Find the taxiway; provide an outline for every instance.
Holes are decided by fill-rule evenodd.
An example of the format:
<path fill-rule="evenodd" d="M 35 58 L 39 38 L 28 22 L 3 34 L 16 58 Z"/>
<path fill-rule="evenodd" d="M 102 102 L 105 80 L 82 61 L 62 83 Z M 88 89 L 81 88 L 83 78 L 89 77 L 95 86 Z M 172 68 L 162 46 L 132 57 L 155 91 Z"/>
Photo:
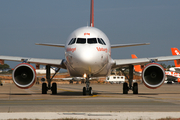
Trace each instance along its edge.
<path fill-rule="evenodd" d="M 139 85 L 139 94 L 135 95 L 130 91 L 128 95 L 122 94 L 122 84 L 91 84 L 93 89 L 94 95 L 90 96 L 82 96 L 82 89 L 85 84 L 70 84 L 58 85 L 58 95 L 52 95 L 50 91 L 46 94 L 41 94 L 41 85 L 35 85 L 29 89 L 21 89 L 17 88 L 14 84 L 5 84 L 2 86 L 0 86 L 0 112 L 180 112 L 180 84 L 163 84 L 160 88 L 156 89 L 148 89 L 142 84 Z"/>

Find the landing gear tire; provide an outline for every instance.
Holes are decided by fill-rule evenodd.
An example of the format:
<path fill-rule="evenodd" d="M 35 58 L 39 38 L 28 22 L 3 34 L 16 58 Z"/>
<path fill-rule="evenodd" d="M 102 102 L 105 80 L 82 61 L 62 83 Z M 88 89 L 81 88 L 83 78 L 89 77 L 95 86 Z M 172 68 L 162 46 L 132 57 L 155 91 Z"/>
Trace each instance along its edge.
<path fill-rule="evenodd" d="M 168 81 L 167 84 L 172 84 L 172 82 L 170 81 Z"/>
<path fill-rule="evenodd" d="M 89 90 L 89 95 L 92 95 L 93 94 L 92 87 L 90 87 Z"/>
<path fill-rule="evenodd" d="M 57 94 L 57 85 L 58 84 L 54 83 L 52 85 L 51 92 L 52 90 L 52 94 Z"/>
<path fill-rule="evenodd" d="M 83 95 L 86 95 L 86 87 L 83 87 Z"/>
<path fill-rule="evenodd" d="M 73 84 L 73 80 L 71 80 L 70 79 L 69 84 Z"/>
<path fill-rule="evenodd" d="M 133 85 L 133 94 L 138 94 L 138 85 L 139 84 L 135 83 Z"/>
<path fill-rule="evenodd" d="M 42 85 L 42 94 L 47 94 L 47 85 L 48 84 L 44 83 Z"/>
<path fill-rule="evenodd" d="M 129 91 L 128 84 L 126 83 L 127 82 L 123 83 L 123 94 L 128 94 L 128 89 Z"/>

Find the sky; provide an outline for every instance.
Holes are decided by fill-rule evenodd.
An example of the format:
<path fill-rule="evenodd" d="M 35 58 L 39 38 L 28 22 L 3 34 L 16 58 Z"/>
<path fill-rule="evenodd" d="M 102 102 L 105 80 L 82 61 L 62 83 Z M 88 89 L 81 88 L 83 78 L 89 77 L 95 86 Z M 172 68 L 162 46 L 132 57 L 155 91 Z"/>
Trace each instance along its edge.
<path fill-rule="evenodd" d="M 50 43 L 65 44 L 69 35 L 77 28 L 89 25 L 90 19 L 90 0 L 0 0 L 0 55 L 17 56 L 39 58 L 64 59 L 64 48 L 60 48 L 34 45 L 36 43 Z M 109 39 L 111 44 L 145 43 L 149 43 L 151 45 L 112 49 L 112 58 L 117 59 L 126 59 L 131 58 L 131 54 L 136 54 L 139 58 L 150 57 L 167 56 L 171 55 L 170 47 L 176 47 L 180 49 L 180 0 L 94 0 L 94 12 L 95 27 L 103 31 Z M 4 62 L 10 65 L 11 69 L 19 63 L 15 62 Z M 167 62 L 167 64 L 172 64 L 172 62 Z"/>

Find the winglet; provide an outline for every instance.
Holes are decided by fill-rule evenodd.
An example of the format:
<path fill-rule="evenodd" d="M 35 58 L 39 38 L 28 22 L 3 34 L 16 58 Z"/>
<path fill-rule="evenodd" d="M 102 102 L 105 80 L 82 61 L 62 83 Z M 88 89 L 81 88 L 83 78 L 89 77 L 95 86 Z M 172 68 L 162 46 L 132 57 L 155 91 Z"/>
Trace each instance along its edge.
<path fill-rule="evenodd" d="M 93 27 L 94 27 L 94 0 L 91 0 L 91 7 L 90 20 L 90 26 Z"/>
<path fill-rule="evenodd" d="M 142 72 L 141 65 L 134 65 L 134 68 L 136 72 Z M 131 56 L 134 60 L 135 59 L 138 57 L 134 54 L 131 54 Z"/>
<path fill-rule="evenodd" d="M 172 54 L 173 55 L 180 55 L 180 50 L 179 52 L 178 48 L 171 48 Z M 180 67 L 180 60 L 174 60 L 175 67 Z"/>

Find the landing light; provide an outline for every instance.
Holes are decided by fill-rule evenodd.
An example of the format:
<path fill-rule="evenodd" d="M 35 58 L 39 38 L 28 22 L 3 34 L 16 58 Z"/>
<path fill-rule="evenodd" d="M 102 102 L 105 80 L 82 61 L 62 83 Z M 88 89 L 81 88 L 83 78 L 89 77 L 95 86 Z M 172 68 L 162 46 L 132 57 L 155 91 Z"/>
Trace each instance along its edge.
<path fill-rule="evenodd" d="M 87 77 L 86 73 L 82 76 L 85 78 Z"/>

